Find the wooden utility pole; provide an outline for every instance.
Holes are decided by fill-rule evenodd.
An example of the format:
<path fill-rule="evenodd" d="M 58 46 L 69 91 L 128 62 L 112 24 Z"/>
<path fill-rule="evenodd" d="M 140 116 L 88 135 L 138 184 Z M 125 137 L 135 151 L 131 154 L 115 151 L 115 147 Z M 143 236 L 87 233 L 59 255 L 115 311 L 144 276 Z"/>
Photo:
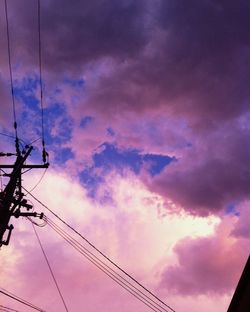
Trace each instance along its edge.
<path fill-rule="evenodd" d="M 21 153 L 17 141 L 16 146 L 16 160 L 14 164 L 10 165 L 0 164 L 0 169 L 12 169 L 12 173 L 4 173 L 4 176 L 9 177 L 9 181 L 2 192 L 0 192 L 0 246 L 9 244 L 11 233 L 14 227 L 10 224 L 10 220 L 13 216 L 17 218 L 21 216 L 28 217 L 38 217 L 42 218 L 44 214 L 39 214 L 30 210 L 33 208 L 32 205 L 28 204 L 26 199 L 24 198 L 24 194 L 22 191 L 22 177 L 23 169 L 44 168 L 48 168 L 49 164 L 44 162 L 44 164 L 40 165 L 29 165 L 25 164 L 26 160 L 30 155 L 33 147 L 27 145 Z M 12 156 L 13 154 L 9 153 L 5 154 L 0 152 L 0 156 Z M 27 211 L 23 211 L 24 208 Z"/>

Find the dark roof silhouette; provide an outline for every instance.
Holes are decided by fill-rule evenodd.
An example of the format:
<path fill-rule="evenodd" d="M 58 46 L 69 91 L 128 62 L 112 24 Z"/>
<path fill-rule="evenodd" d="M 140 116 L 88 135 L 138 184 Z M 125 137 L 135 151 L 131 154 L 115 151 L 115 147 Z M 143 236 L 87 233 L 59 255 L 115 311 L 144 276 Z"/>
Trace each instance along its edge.
<path fill-rule="evenodd" d="M 246 264 L 233 296 L 229 307 L 227 312 L 246 312 L 250 311 L 250 256 L 249 256 Z"/>

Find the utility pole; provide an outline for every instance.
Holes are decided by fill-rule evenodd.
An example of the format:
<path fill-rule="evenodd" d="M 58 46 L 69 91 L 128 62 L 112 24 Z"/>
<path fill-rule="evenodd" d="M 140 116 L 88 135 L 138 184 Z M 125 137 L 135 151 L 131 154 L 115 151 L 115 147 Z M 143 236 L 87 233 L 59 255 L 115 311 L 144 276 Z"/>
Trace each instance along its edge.
<path fill-rule="evenodd" d="M 19 218 L 20 216 L 27 217 L 36 217 L 43 218 L 43 213 L 39 214 L 30 210 L 34 207 L 26 202 L 28 201 L 23 197 L 25 196 L 22 190 L 22 179 L 23 169 L 29 170 L 36 168 L 48 168 L 49 164 L 46 160 L 45 154 L 43 157 L 44 163 L 40 165 L 27 165 L 26 162 L 27 159 L 30 155 L 33 148 L 32 146 L 26 145 L 24 149 L 20 152 L 19 146 L 18 139 L 16 139 L 16 154 L 8 153 L 0 153 L 0 157 L 7 156 L 16 156 L 15 164 L 8 165 L 4 164 L 0 164 L 0 169 L 4 172 L 3 176 L 8 177 L 9 181 L 5 187 L 0 193 L 0 247 L 3 245 L 8 245 L 10 240 L 11 234 L 14 227 L 10 222 L 11 217 Z M 5 173 L 3 169 L 12 169 L 11 173 Z M 23 211 L 24 208 L 27 211 Z"/>

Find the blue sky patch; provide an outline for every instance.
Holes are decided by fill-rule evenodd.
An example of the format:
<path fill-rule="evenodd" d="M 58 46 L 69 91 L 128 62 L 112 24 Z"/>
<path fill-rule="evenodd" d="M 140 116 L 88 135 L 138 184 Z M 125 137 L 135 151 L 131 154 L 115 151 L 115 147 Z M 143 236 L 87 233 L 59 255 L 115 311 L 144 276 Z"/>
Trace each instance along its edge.
<path fill-rule="evenodd" d="M 233 202 L 229 204 L 228 204 L 225 209 L 225 213 L 228 215 L 240 216 L 240 214 L 237 210 L 237 203 Z"/>
<path fill-rule="evenodd" d="M 120 150 L 114 145 L 105 143 L 99 147 L 103 150 L 98 153 L 98 152 L 93 155 L 93 160 L 96 168 L 103 168 L 104 171 L 109 171 L 113 169 L 120 171 L 125 168 L 131 169 L 134 173 L 139 174 L 143 161 L 138 151 L 134 149 Z"/>
<path fill-rule="evenodd" d="M 121 174 L 122 174 L 124 169 L 129 169 L 138 176 L 143 167 L 147 170 L 152 177 L 158 174 L 168 165 L 173 161 L 176 161 L 176 158 L 162 155 L 148 154 L 143 154 L 139 151 L 135 149 L 120 149 L 115 145 L 109 143 L 105 143 L 100 146 L 98 151 L 92 156 L 93 164 L 91 167 L 84 169 L 80 175 L 80 178 L 84 186 L 88 189 L 89 193 L 93 198 L 97 190 L 99 185 L 104 181 L 103 176 L 113 170 L 115 170 Z"/>
<path fill-rule="evenodd" d="M 19 135 L 21 139 L 28 143 L 32 141 L 36 140 L 35 147 L 38 147 L 32 153 L 32 160 L 40 159 L 41 150 L 42 146 L 41 142 L 42 130 L 41 108 L 40 97 L 40 83 L 38 78 L 34 75 L 32 76 L 27 76 L 19 80 L 15 80 L 14 85 L 14 94 L 18 104 L 17 107 L 17 120 Z M 60 147 L 72 138 L 73 121 L 68 114 L 65 104 L 61 102 L 51 102 L 50 98 L 49 105 L 44 108 L 44 132 L 46 145 L 48 146 L 48 150 L 53 151 L 56 156 L 54 160 L 57 164 L 62 164 L 70 158 L 74 157 L 70 149 Z M 71 87 L 79 87 L 83 85 L 83 80 L 67 80 L 65 81 L 73 86 Z"/>
<path fill-rule="evenodd" d="M 73 120 L 70 119 L 66 111 L 66 109 L 63 103 L 55 103 L 44 109 L 44 118 L 45 138 L 48 145 L 61 144 L 68 142 L 71 139 L 73 127 Z M 57 130 L 58 132 L 56 136 L 51 134 L 52 133 L 52 129 L 57 126 L 59 128 Z M 60 123 L 57 125 L 55 124 L 58 122 Z"/>
<path fill-rule="evenodd" d="M 94 120 L 94 117 L 90 116 L 85 116 L 85 117 L 81 119 L 80 124 L 80 128 L 84 129 L 85 128 Z"/>
<path fill-rule="evenodd" d="M 104 143 L 101 147 L 102 151 L 93 155 L 93 160 L 96 168 L 103 168 L 106 172 L 112 169 L 121 170 L 127 168 L 134 172 L 135 174 L 139 174 L 143 166 L 147 168 L 148 172 L 153 176 L 158 174 L 169 164 L 176 158 L 162 155 L 147 154 L 143 154 L 139 151 L 135 149 L 128 149 L 124 150 L 118 149 L 115 145 Z"/>
<path fill-rule="evenodd" d="M 54 160 L 57 164 L 61 165 L 65 164 L 66 161 L 73 158 L 74 156 L 74 155 L 71 149 L 69 148 L 59 148 L 56 153 L 55 156 Z"/>
<path fill-rule="evenodd" d="M 158 174 L 168 165 L 173 161 L 176 160 L 174 157 L 172 157 L 161 155 L 149 154 L 147 154 L 142 156 L 144 162 L 148 162 L 149 163 L 148 172 L 152 175 L 150 176 L 154 176 Z"/>
<path fill-rule="evenodd" d="M 115 134 L 114 130 L 110 127 L 106 129 L 109 136 L 115 136 Z"/>
<path fill-rule="evenodd" d="M 40 108 L 40 102 L 37 98 L 35 93 L 37 88 L 39 85 L 39 80 L 36 78 L 29 77 L 25 77 L 19 82 L 17 79 L 14 84 L 14 95 L 16 99 L 21 101 L 24 105 L 24 106 L 33 111 L 38 112 L 39 112 Z"/>
<path fill-rule="evenodd" d="M 84 84 L 85 83 L 83 79 L 75 79 L 65 78 L 64 81 L 64 83 L 69 85 L 74 88 L 83 88 Z"/>
<path fill-rule="evenodd" d="M 103 176 L 95 174 L 94 167 L 88 167 L 83 170 L 80 175 L 80 179 L 81 181 L 88 191 L 88 195 L 93 198 L 95 198 L 97 190 L 100 184 L 104 182 L 104 180 Z"/>

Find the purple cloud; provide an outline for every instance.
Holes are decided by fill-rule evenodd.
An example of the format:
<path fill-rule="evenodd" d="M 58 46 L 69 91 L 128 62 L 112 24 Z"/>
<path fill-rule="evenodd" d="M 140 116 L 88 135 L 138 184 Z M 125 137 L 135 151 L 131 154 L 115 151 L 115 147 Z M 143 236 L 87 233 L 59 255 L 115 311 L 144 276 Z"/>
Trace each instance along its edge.
<path fill-rule="evenodd" d="M 187 238 L 181 241 L 175 246 L 174 250 L 178 258 L 178 264 L 167 267 L 162 276 L 161 286 L 167 288 L 172 292 L 184 295 L 215 295 L 213 294 L 222 295 L 230 293 L 235 288 L 248 255 L 248 250 L 249 242 L 242 240 L 236 241 L 233 237 L 229 235 L 230 228 L 227 221 L 223 225 L 223 221 L 214 236 L 199 238 Z"/>

